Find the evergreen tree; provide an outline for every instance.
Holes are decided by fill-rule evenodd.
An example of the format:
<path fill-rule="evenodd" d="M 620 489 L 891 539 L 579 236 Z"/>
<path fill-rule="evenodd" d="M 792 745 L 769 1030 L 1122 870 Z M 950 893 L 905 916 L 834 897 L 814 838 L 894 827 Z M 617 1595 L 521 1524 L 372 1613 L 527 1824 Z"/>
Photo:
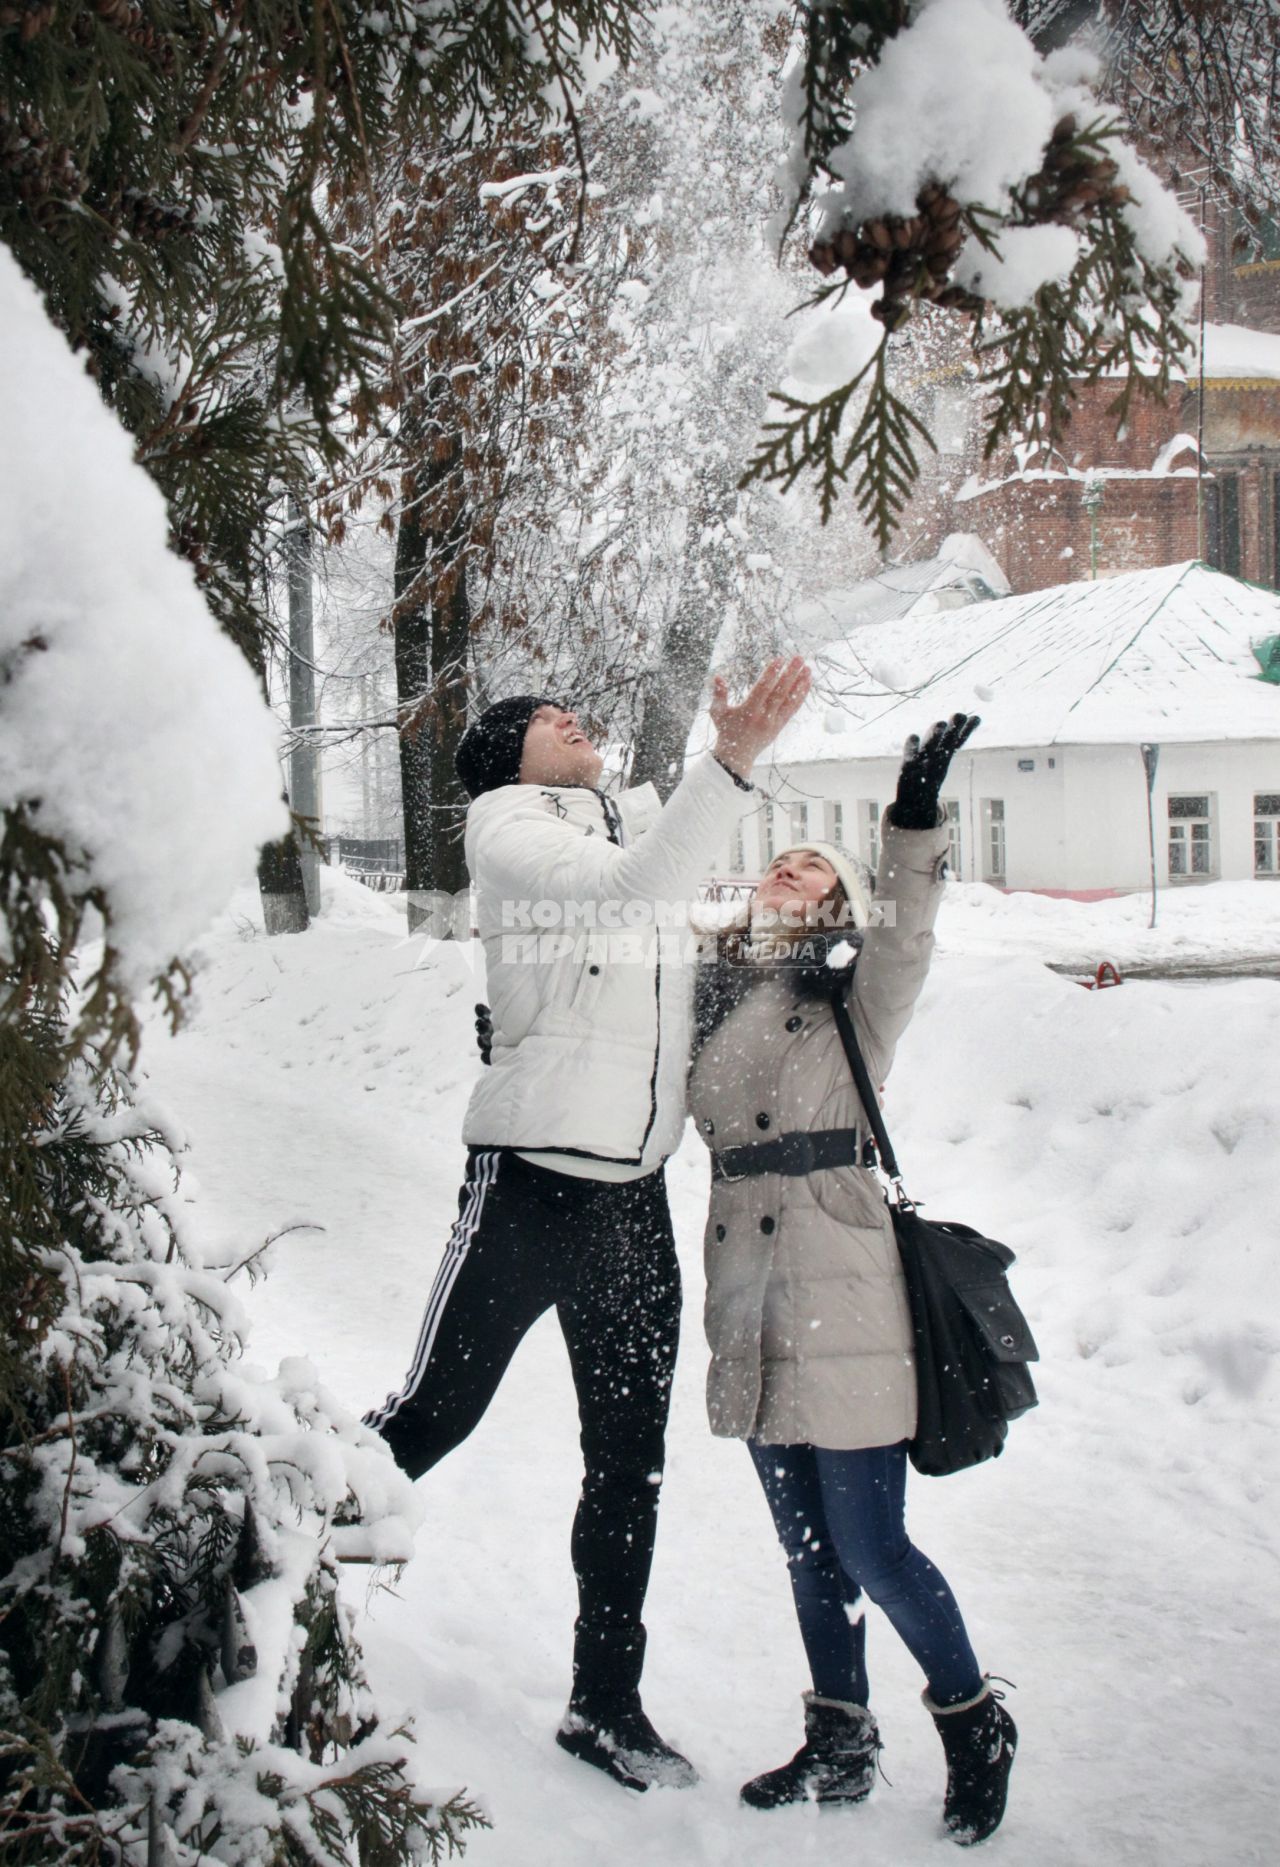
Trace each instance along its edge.
<path fill-rule="evenodd" d="M 261 677 L 264 661 L 263 545 L 274 501 L 340 452 L 350 386 L 386 348 L 390 303 L 376 250 L 361 258 L 331 234 L 323 189 L 356 186 L 398 138 L 429 123 L 479 137 L 509 108 L 538 122 L 580 86 L 587 52 L 626 53 L 629 7 L 604 0 L 311 6 L 290 0 L 92 0 L 88 5 L 0 4 L 0 233 L 65 337 L 81 352 L 114 427 L 0 254 L 6 342 L 0 385 L 11 523 L 0 565 L 0 696 L 9 742 L 0 788 L 0 1278 L 0 1850 L 18 1862 L 390 1864 L 452 1853 L 480 1816 L 463 1798 L 437 1804 L 418 1790 L 411 1733 L 383 1730 L 327 1551 L 327 1524 L 349 1502 L 372 1524 L 394 1514 L 406 1491 L 380 1445 L 326 1402 L 303 1367 L 258 1383 L 238 1363 L 239 1321 L 224 1267 L 204 1265 L 183 1232 L 170 1143 L 114 1063 L 139 1038 L 137 996 L 156 971 L 176 1017 L 184 981 L 181 947 L 275 814 L 258 776 L 269 768 L 260 710 L 201 635 L 209 613 L 153 529 L 155 497 L 114 443 L 127 431 L 137 461 L 166 498 L 171 545 L 186 559 L 209 607 Z M 32 381 L 46 394 L 48 435 L 32 412 Z"/>
<path fill-rule="evenodd" d="M 0 6 L 0 231 L 135 441 L 137 457 L 168 498 L 175 547 L 191 560 L 216 615 L 263 674 L 265 628 L 263 547 L 272 504 L 283 489 L 306 491 L 316 458 L 332 466 L 343 454 L 338 423 L 351 387 L 386 350 L 394 314 L 377 246 L 358 253 L 335 236 L 324 210 L 325 189 L 368 189 L 386 152 L 445 132 L 462 141 L 484 140 L 505 120 L 547 124 L 582 90 L 587 55 L 625 56 L 631 43 L 631 0 L 391 0 L 375 9 L 340 0 L 164 0 L 96 0 L 63 8 L 35 1 Z M 289 846 L 264 855 L 263 893 L 298 893 L 297 853 Z"/>
<path fill-rule="evenodd" d="M 0 1849 L 14 1863 L 287 1863 L 317 1867 L 441 1858 L 484 1818 L 463 1795 L 436 1802 L 416 1788 L 412 1733 L 383 1730 L 322 1532 L 335 1509 L 354 1495 L 370 1520 L 389 1514 L 409 1491 L 370 1434 L 328 1404 L 306 1364 L 286 1364 L 276 1382 L 256 1380 L 237 1364 L 243 1319 L 230 1282 L 238 1267 L 205 1263 L 187 1235 L 173 1143 L 161 1118 L 138 1102 L 129 1079 L 91 1052 L 65 1063 L 66 1007 L 28 1013 L 0 1027 L 0 1115 L 5 1157 L 0 1263 L 6 1297 L 0 1319 Z"/>

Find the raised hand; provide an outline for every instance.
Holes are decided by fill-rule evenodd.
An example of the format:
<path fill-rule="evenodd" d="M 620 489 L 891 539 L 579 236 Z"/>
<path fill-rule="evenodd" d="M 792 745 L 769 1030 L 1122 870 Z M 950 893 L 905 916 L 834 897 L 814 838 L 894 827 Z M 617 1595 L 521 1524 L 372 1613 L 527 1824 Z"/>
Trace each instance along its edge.
<path fill-rule="evenodd" d="M 811 673 L 801 657 L 771 660 L 742 701 L 731 706 L 725 681 L 719 676 L 713 677 L 710 715 L 717 732 L 713 755 L 743 779 L 749 779 L 753 765 L 796 713 L 810 690 Z"/>
<path fill-rule="evenodd" d="M 890 809 L 890 821 L 899 828 L 922 829 L 935 827 L 938 819 L 939 796 L 953 756 L 967 741 L 980 723 L 980 717 L 957 713 L 948 721 L 936 722 L 923 742 L 915 733 L 906 740 L 896 798 Z"/>

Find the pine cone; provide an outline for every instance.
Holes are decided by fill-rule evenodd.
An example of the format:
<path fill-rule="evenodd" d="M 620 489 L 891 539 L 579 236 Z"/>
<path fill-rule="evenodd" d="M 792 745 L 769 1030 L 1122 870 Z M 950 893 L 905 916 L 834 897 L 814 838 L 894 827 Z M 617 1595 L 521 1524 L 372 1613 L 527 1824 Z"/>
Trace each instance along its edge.
<path fill-rule="evenodd" d="M 907 299 L 886 296 L 872 305 L 870 309 L 872 317 L 883 323 L 890 334 L 900 328 L 909 318 L 911 311 L 911 303 Z"/>
<path fill-rule="evenodd" d="M 909 318 L 914 301 L 921 299 L 943 302 L 940 295 L 950 289 L 948 303 L 980 308 L 982 303 L 966 293 L 958 296 L 945 284 L 966 237 L 963 208 L 942 182 L 931 180 L 920 189 L 916 200 L 917 212 L 914 216 L 884 215 L 863 223 L 860 227 L 842 226 L 814 244 L 808 257 L 824 277 L 843 267 L 852 283 L 865 290 L 884 284 L 883 296 L 871 308 L 872 314 L 892 332 Z"/>
<path fill-rule="evenodd" d="M 874 249 L 865 249 L 847 268 L 851 280 L 862 289 L 869 289 L 884 280 L 888 271 L 888 261 L 885 255 L 881 254 Z"/>
<path fill-rule="evenodd" d="M 985 301 L 980 297 L 957 285 L 952 285 L 938 292 L 933 300 L 940 308 L 954 309 L 973 314 L 979 313 L 985 309 Z"/>
<path fill-rule="evenodd" d="M 4 21 L 5 24 L 18 24 L 20 44 L 27 45 L 47 29 L 53 21 L 56 9 L 50 0 L 27 0 L 26 7 L 5 9 L 13 16 Z"/>

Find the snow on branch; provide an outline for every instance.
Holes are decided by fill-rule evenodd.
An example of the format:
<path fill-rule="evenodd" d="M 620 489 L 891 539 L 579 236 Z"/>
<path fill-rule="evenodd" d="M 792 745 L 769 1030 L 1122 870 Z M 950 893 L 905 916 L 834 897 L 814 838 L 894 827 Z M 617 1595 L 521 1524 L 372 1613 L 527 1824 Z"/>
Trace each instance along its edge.
<path fill-rule="evenodd" d="M 130 996 L 190 945 L 252 866 L 258 845 L 285 827 L 273 721 L 244 658 L 218 629 L 187 566 L 169 549 L 163 497 L 132 459 L 129 439 L 49 319 L 7 250 L 0 249 L 0 312 L 6 336 L 0 369 L 0 652 L 3 749 L 0 753 L 0 805 L 6 825 L 0 940 L 4 963 L 25 967 L 42 932 L 41 903 L 57 906 L 64 938 L 73 936 L 88 904 L 102 913 L 114 989 Z"/>
<path fill-rule="evenodd" d="M 1191 343 L 1187 328 L 1204 254 L 1202 237 L 1172 195 L 1125 141 L 1122 124 L 1099 97 L 1101 70 L 1092 54 L 1070 46 L 1043 57 L 999 0 L 838 0 L 802 8 L 805 42 L 789 79 L 791 224 L 804 224 L 816 270 L 844 277 L 814 293 L 813 304 L 854 288 L 877 294 L 870 313 L 882 324 L 881 363 L 813 405 L 786 395 L 743 479 L 793 481 L 806 469 L 818 477 L 826 518 L 841 483 L 854 474 L 858 504 L 885 549 L 919 473 L 899 404 L 885 389 L 883 361 L 889 341 L 924 304 L 973 318 L 973 345 L 991 392 L 987 453 L 1015 430 L 1060 435 L 1081 382 L 1115 374 L 1119 415 L 1135 391 L 1160 395 Z M 863 406 L 853 394 L 865 376 L 871 393 Z M 846 413 L 855 430 L 847 441 L 838 417 Z"/>

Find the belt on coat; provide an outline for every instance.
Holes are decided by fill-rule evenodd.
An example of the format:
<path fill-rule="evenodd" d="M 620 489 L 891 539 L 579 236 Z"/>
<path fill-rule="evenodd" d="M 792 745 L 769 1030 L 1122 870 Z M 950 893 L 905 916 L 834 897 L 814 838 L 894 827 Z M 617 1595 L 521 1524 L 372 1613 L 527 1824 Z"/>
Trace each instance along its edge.
<path fill-rule="evenodd" d="M 867 1164 L 862 1157 L 857 1128 L 818 1131 L 790 1131 L 768 1141 L 729 1148 L 711 1154 L 713 1181 L 736 1181 L 755 1174 L 776 1173 L 793 1176 L 804 1175 L 834 1166 Z"/>

